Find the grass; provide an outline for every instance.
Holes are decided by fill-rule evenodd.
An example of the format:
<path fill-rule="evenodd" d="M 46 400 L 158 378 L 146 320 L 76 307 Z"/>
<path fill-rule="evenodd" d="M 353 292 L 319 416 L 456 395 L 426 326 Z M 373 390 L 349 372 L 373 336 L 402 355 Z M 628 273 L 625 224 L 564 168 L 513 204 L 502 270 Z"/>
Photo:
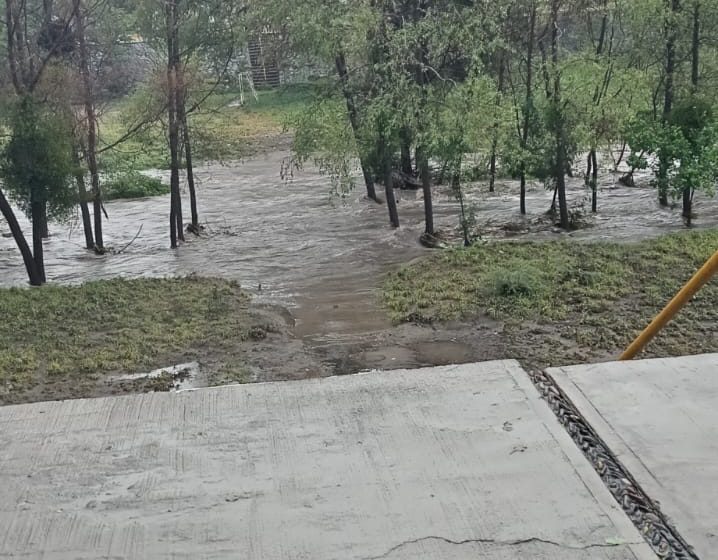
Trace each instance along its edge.
<path fill-rule="evenodd" d="M 41 387 L 57 398 L 87 394 L 89 388 L 106 373 L 137 373 L 209 356 L 224 372 L 244 370 L 236 351 L 238 343 L 258 336 L 248 310 L 249 298 L 236 283 L 222 280 L 189 277 L 181 279 L 153 279 L 100 281 L 72 287 L 50 285 L 37 289 L 0 289 L 0 341 L 0 402 L 16 402 L 35 387 Z"/>
<path fill-rule="evenodd" d="M 233 104 L 239 100 L 239 92 L 229 91 L 215 94 L 208 99 L 202 109 L 190 115 L 190 125 L 193 130 L 193 141 L 194 157 L 197 162 L 238 160 L 262 149 L 284 133 L 286 124 L 294 113 L 304 108 L 315 93 L 315 87 L 309 84 L 299 84 L 266 91 L 258 91 L 258 98 L 245 94 L 245 103 L 242 107 Z M 162 123 L 157 123 L 148 130 L 124 143 L 116 149 L 104 153 L 101 158 L 102 167 L 109 170 L 126 170 L 165 169 L 169 166 L 165 133 Z M 133 103 L 131 98 L 113 105 L 102 116 L 100 126 L 104 144 L 109 144 L 121 137 L 125 130 L 126 112 Z"/>
<path fill-rule="evenodd" d="M 470 320 L 487 315 L 504 323 L 510 351 L 526 354 L 541 366 L 613 356 L 627 345 L 718 247 L 718 230 L 677 234 L 633 244 L 557 242 L 539 243 L 497 243 L 443 252 L 397 271 L 386 280 L 383 289 L 383 303 L 394 321 L 433 323 L 452 320 Z M 717 281 L 706 287 L 649 348 L 649 355 L 662 356 L 718 351 L 718 339 L 713 332 L 718 316 L 718 285 Z"/>

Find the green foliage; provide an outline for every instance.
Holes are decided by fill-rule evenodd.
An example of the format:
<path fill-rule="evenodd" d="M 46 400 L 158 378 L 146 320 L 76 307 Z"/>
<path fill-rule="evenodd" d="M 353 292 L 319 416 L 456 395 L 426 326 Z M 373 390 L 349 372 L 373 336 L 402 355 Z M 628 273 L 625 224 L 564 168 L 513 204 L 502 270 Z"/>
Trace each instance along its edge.
<path fill-rule="evenodd" d="M 105 200 L 124 199 L 131 199 L 164 195 L 170 192 L 169 186 L 163 183 L 160 179 L 148 176 L 138 172 L 130 172 L 113 175 L 103 183 L 103 197 Z"/>
<path fill-rule="evenodd" d="M 356 171 L 355 155 L 357 151 L 356 142 L 348 118 L 344 101 L 333 97 L 326 97 L 317 99 L 304 110 L 293 115 L 288 124 L 295 132 L 292 145 L 295 163 L 300 166 L 310 160 L 314 162 L 322 173 L 330 178 L 334 192 L 338 194 L 345 194 L 354 187 L 354 175 Z"/>
<path fill-rule="evenodd" d="M 490 282 L 493 295 L 511 299 L 522 298 L 536 298 L 540 296 L 540 292 L 545 289 L 543 276 L 539 270 L 532 266 L 517 261 L 517 263 L 507 263 L 505 267 L 499 270 L 493 272 L 490 278 Z"/>
<path fill-rule="evenodd" d="M 75 201 L 71 180 L 73 172 L 71 136 L 67 123 L 58 115 L 51 114 L 30 97 L 26 96 L 20 99 L 12 109 L 9 124 L 11 132 L 10 138 L 3 151 L 0 166 L 0 174 L 11 198 L 18 204 L 28 217 L 31 217 L 31 206 L 33 202 L 46 204 L 48 216 L 60 219 L 68 215 Z"/>
<path fill-rule="evenodd" d="M 686 189 L 699 189 L 710 194 L 714 193 L 718 175 L 718 122 L 714 119 L 710 105 L 699 99 L 691 99 L 676 106 L 667 123 L 658 122 L 646 113 L 638 115 L 627 127 L 627 139 L 633 150 L 629 163 L 637 169 L 653 168 L 659 181 L 665 180 L 665 187 L 676 197 Z M 666 162 L 666 174 L 664 180 L 660 175 L 660 161 Z"/>

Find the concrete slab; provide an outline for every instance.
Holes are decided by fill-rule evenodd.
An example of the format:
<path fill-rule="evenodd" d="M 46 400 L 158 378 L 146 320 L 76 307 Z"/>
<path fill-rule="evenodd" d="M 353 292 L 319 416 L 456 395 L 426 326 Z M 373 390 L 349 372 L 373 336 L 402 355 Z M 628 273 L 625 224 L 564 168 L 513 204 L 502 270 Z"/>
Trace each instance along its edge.
<path fill-rule="evenodd" d="M 673 522 L 677 529 L 701 558 L 715 558 L 718 546 L 718 354 L 704 356 L 592 365 L 554 369 L 547 371 L 651 498 L 658 501 L 662 510 Z"/>
<path fill-rule="evenodd" d="M 84 558 L 322 560 L 351 559 L 511 560 L 656 559 L 515 362 L 494 363 L 382 373 L 301 382 L 229 387 L 188 392 L 14 406 L 0 409 L 0 557 L 70 559 Z"/>

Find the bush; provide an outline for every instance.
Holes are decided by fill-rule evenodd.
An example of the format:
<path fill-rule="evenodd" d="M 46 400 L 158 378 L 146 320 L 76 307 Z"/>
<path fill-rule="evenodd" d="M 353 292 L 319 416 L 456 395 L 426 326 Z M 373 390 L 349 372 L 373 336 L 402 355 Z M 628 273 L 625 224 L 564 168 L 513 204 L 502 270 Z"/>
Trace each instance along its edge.
<path fill-rule="evenodd" d="M 509 298 L 531 298 L 539 296 L 542 291 L 542 283 L 541 272 L 537 269 L 533 267 L 520 264 L 513 266 L 509 266 L 495 271 L 492 275 L 490 285 L 494 295 Z"/>
<path fill-rule="evenodd" d="M 137 172 L 127 172 L 129 173 L 118 174 L 113 176 L 103 184 L 104 200 L 126 199 L 141 198 L 169 194 L 170 188 L 159 179 L 147 176 Z"/>

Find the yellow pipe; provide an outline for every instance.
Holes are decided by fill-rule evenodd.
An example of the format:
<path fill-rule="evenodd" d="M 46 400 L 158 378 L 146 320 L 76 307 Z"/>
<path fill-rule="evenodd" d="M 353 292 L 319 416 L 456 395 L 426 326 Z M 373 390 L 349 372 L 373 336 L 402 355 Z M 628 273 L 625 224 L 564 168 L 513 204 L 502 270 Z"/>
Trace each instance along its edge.
<path fill-rule="evenodd" d="M 675 316 L 718 271 L 718 250 L 681 290 L 664 309 L 638 337 L 620 357 L 620 361 L 633 360 L 647 345 Z"/>

